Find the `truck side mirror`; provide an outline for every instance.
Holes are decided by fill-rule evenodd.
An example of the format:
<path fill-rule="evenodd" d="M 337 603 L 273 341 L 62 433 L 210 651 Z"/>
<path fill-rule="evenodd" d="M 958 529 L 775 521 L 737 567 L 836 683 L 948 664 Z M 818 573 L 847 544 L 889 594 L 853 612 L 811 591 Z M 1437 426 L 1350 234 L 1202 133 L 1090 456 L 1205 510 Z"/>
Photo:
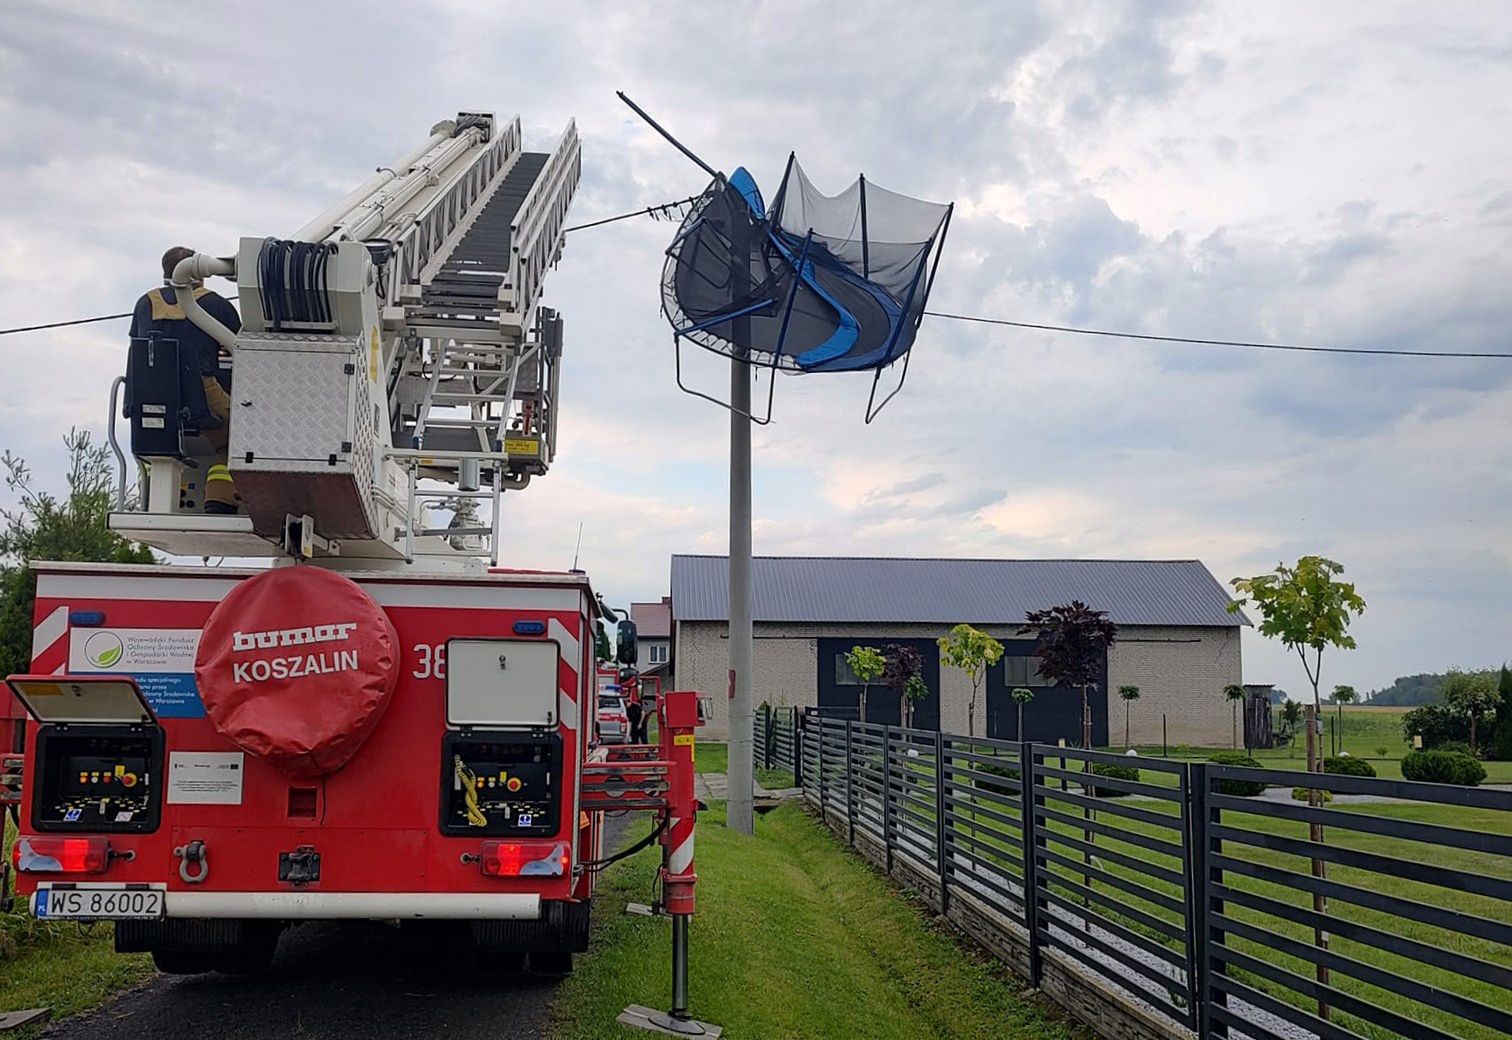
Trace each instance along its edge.
<path fill-rule="evenodd" d="M 595 621 L 595 656 L 597 661 L 602 662 L 610 661 L 613 656 L 607 631 L 602 619 Z"/>
<path fill-rule="evenodd" d="M 633 665 L 637 662 L 637 626 L 633 621 L 626 619 L 618 622 L 616 627 L 617 659 L 620 664 Z"/>

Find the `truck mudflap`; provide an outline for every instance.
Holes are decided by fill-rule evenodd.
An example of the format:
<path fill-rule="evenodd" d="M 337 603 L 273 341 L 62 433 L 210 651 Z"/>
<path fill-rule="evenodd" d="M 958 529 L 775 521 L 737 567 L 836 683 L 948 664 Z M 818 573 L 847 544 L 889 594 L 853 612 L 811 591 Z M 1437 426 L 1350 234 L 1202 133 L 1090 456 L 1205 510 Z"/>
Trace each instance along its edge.
<path fill-rule="evenodd" d="M 571 902 L 549 901 L 543 905 L 541 917 L 537 920 L 475 920 L 469 925 L 473 939 L 479 950 L 493 952 L 584 952 L 588 950 L 590 930 L 590 901 Z"/>

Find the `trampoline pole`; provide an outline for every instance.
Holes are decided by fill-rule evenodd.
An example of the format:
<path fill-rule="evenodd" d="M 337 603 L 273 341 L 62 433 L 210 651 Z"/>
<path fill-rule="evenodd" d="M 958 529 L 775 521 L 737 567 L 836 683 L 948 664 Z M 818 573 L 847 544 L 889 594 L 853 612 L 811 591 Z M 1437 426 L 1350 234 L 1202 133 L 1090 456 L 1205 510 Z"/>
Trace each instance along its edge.
<path fill-rule="evenodd" d="M 731 354 L 729 508 L 729 718 L 727 827 L 740 833 L 753 834 L 754 822 L 753 789 L 754 775 L 753 704 L 752 532 L 751 371 L 749 360 L 750 316 L 743 316 L 731 322 L 734 343 L 747 345 Z M 733 256 L 739 258 L 730 266 L 733 299 L 742 299 L 750 290 L 749 248 L 741 229 L 736 229 Z"/>

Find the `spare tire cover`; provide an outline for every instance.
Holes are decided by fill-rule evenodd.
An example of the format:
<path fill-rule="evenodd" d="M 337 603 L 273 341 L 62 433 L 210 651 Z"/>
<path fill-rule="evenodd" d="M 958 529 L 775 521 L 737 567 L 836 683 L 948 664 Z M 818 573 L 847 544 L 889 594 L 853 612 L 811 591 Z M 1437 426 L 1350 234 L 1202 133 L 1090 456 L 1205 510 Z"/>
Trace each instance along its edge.
<path fill-rule="evenodd" d="M 280 567 L 238 583 L 212 612 L 203 629 L 196 658 L 195 677 L 207 715 L 222 734 L 242 749 L 264 758 L 295 777 L 315 778 L 338 770 L 352 758 L 379 721 L 394 691 L 398 673 L 398 636 L 386 614 L 356 583 L 335 573 L 310 566 Z"/>

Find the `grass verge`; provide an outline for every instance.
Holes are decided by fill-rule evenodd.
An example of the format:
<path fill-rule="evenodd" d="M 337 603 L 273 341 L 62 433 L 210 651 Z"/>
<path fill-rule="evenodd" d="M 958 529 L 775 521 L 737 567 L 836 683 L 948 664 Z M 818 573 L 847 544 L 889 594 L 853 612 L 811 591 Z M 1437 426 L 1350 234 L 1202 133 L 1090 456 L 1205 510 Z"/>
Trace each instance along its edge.
<path fill-rule="evenodd" d="M 731 1040 L 902 1040 L 1015 1037 L 1019 1040 L 1044 1040 L 1088 1036 L 1038 1002 L 1018 998 L 1024 984 L 996 962 L 966 950 L 791 803 L 758 820 L 756 835 L 746 838 L 725 829 L 722 802 L 701 817 L 698 844 L 699 904 L 692 926 L 690 988 L 694 1015 L 723 1025 Z M 621 914 L 623 902 L 648 899 L 659 855 L 654 847 L 610 869 L 599 890 L 592 947 L 555 1002 L 555 1036 L 564 1040 L 641 1035 L 616 1024 L 616 1016 L 630 1002 L 665 1007 L 670 999 L 668 922 Z"/>
<path fill-rule="evenodd" d="M 25 908 L 25 901 L 18 897 L 15 910 L 0 916 L 0 1012 L 50 1006 L 54 1020 L 93 1008 L 117 992 L 150 976 L 153 970 L 148 956 L 115 954 L 110 925 L 87 927 L 72 923 L 36 921 Z M 5 827 L 4 855 L 8 858 L 13 829 L 7 817 Z"/>

